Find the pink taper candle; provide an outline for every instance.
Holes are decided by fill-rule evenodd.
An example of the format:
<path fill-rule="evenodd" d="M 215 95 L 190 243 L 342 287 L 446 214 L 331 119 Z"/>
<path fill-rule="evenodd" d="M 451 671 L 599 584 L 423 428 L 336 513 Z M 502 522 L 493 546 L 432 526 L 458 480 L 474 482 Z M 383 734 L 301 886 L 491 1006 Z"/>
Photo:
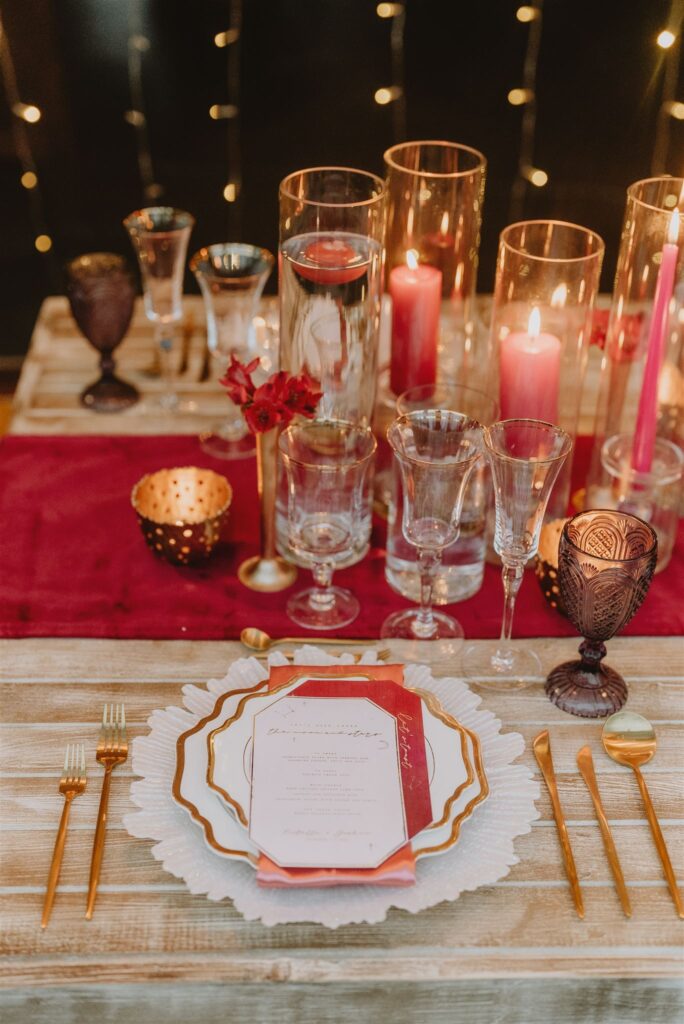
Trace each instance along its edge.
<path fill-rule="evenodd" d="M 411 387 L 434 383 L 437 375 L 437 349 L 442 287 L 442 272 L 434 267 L 423 264 L 419 265 L 416 254 L 412 249 L 407 254 L 407 265 L 394 267 L 389 276 L 388 286 L 392 301 L 392 337 L 390 379 L 390 388 L 398 396 Z"/>
<path fill-rule="evenodd" d="M 662 257 L 656 285 L 645 366 L 636 424 L 632 454 L 632 468 L 638 472 L 647 473 L 651 471 L 657 429 L 658 409 L 658 383 L 666 346 L 669 305 L 673 293 L 678 255 L 679 211 L 675 209 L 670 220 L 668 238 L 662 250 Z"/>
<path fill-rule="evenodd" d="M 500 403 L 502 419 L 531 418 L 557 424 L 560 367 L 561 357 L 561 342 L 555 335 L 541 332 L 540 312 L 535 306 L 530 314 L 527 332 L 512 332 L 502 339 L 500 351 Z"/>

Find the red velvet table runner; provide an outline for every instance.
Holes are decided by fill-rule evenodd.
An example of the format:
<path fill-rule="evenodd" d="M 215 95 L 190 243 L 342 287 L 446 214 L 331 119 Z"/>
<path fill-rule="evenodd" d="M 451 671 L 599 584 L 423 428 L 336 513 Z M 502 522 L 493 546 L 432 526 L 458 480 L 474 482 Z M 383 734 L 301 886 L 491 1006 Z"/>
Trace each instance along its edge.
<path fill-rule="evenodd" d="M 237 582 L 236 568 L 243 559 L 258 549 L 258 520 L 254 459 L 225 462 L 203 455 L 196 438 L 184 436 L 48 437 L 14 437 L 0 440 L 0 512 L 2 528 L 0 575 L 0 637 L 74 636 L 100 638 L 161 639 L 236 639 L 244 626 L 257 625 L 276 637 L 301 632 L 286 617 L 284 607 L 289 591 L 269 595 L 252 593 Z M 223 541 L 205 566 L 177 568 L 154 556 L 146 545 L 130 504 L 131 487 L 143 474 L 157 469 L 191 464 L 213 469 L 229 477 L 235 493 Z M 371 553 L 362 563 L 336 574 L 335 579 L 355 592 L 363 608 L 358 619 L 338 635 L 377 638 L 385 616 L 410 604 L 390 590 L 384 579 L 384 523 L 375 523 Z M 634 635 L 678 635 L 684 633 L 684 606 L 680 591 L 684 561 L 684 532 L 682 528 L 670 567 L 656 577 L 644 605 L 624 632 Z M 503 605 L 499 570 L 488 565 L 482 590 L 470 600 L 451 606 L 469 638 L 498 637 Z M 576 635 L 570 624 L 546 605 L 534 574 L 527 572 L 519 596 L 514 625 L 514 637 Z M 585 474 L 589 439 L 580 439 L 575 460 L 578 473 Z M 309 585 L 310 574 L 303 570 L 294 587 Z"/>

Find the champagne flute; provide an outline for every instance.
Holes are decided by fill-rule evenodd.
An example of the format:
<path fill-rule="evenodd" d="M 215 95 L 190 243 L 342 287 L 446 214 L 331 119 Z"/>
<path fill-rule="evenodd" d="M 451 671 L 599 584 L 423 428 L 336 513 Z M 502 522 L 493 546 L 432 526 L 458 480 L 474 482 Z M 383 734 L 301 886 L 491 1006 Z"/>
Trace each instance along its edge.
<path fill-rule="evenodd" d="M 484 683 L 493 676 L 509 683 L 525 683 L 529 677 L 541 675 L 541 664 L 537 655 L 529 646 L 515 650 L 511 644 L 512 625 L 516 598 L 521 584 L 526 562 L 537 553 L 543 518 L 553 486 L 572 447 L 572 440 L 564 430 L 549 423 L 532 419 L 507 419 L 484 428 L 484 439 L 487 456 L 491 467 L 495 498 L 495 526 L 494 549 L 501 556 L 504 597 L 504 610 L 499 644 L 493 656 L 486 655 L 480 645 L 467 648 L 463 656 L 463 673 Z"/>

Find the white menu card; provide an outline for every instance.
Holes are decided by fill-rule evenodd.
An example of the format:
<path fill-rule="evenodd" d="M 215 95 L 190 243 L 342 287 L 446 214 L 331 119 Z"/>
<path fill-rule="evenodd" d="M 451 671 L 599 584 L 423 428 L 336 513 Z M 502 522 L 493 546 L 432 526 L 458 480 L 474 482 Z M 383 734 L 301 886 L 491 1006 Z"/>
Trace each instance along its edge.
<path fill-rule="evenodd" d="M 252 784 L 249 833 L 254 843 L 272 860 L 284 867 L 375 868 L 407 842 L 398 746 L 396 718 L 366 698 L 324 698 L 284 696 L 254 716 Z"/>

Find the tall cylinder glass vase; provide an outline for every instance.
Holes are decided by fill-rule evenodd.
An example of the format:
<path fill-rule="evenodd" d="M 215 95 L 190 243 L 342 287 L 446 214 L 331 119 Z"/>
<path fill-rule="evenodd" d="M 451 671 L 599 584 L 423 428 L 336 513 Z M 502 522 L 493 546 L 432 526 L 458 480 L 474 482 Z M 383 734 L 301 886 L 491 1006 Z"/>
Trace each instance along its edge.
<path fill-rule="evenodd" d="M 342 167 L 320 167 L 293 172 L 280 184 L 280 250 L 279 254 L 280 368 L 295 374 L 305 371 L 319 381 L 323 395 L 319 407 L 319 418 L 345 421 L 362 427 L 371 423 L 376 394 L 384 250 L 385 204 L 385 182 L 371 173 Z M 293 561 L 299 561 L 288 540 L 287 515 L 287 483 L 282 470 L 278 494 L 277 531 L 279 551 Z M 370 515 L 363 529 L 355 533 L 351 556 L 339 563 L 347 566 L 360 560 L 369 548 Z"/>
<path fill-rule="evenodd" d="M 496 388 L 502 420 L 523 418 L 540 420 L 561 428 L 575 441 L 581 396 L 591 334 L 593 308 L 598 289 L 605 244 L 596 233 L 582 226 L 553 220 L 518 222 L 505 228 L 500 237 L 491 327 L 490 387 Z M 566 515 L 570 489 L 571 458 L 567 458 L 559 473 L 547 505 L 547 519 L 558 519 Z"/>
<path fill-rule="evenodd" d="M 392 301 L 392 335 L 390 361 L 390 389 L 395 399 L 409 388 L 445 380 L 478 387 L 486 386 L 486 364 L 478 350 L 486 341 L 475 316 L 475 291 L 486 166 L 484 154 L 465 145 L 442 141 L 401 142 L 384 153 L 387 178 L 386 286 Z"/>
<path fill-rule="evenodd" d="M 249 589 L 261 592 L 278 592 L 290 586 L 297 578 L 297 569 L 292 563 L 279 556 L 276 549 L 276 498 L 278 483 L 278 440 L 281 428 L 277 427 L 255 435 L 260 524 L 260 553 L 242 562 L 238 569 L 238 579 Z"/>
<path fill-rule="evenodd" d="M 679 495 L 672 493 L 670 463 L 678 459 L 671 446 L 684 449 L 684 177 L 663 176 L 635 182 L 628 189 L 611 309 L 607 329 L 599 384 L 593 449 L 584 502 L 585 508 L 608 508 L 631 512 L 649 522 L 659 535 L 659 569 L 666 564 L 672 546 L 662 534 L 662 480 L 668 481 L 667 504 L 677 506 Z"/>

